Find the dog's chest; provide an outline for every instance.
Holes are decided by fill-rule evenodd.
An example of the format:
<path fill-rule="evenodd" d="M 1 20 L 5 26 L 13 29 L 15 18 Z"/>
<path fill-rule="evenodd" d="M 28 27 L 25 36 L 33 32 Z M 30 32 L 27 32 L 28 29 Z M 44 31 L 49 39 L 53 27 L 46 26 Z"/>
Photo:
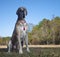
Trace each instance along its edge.
<path fill-rule="evenodd" d="M 27 23 L 25 22 L 23 23 L 19 22 L 17 26 L 17 31 L 21 33 L 19 34 L 25 34 L 27 32 L 28 28 Z"/>
<path fill-rule="evenodd" d="M 20 31 L 27 31 L 27 24 L 25 23 L 22 24 L 21 22 L 19 26 L 20 26 Z"/>

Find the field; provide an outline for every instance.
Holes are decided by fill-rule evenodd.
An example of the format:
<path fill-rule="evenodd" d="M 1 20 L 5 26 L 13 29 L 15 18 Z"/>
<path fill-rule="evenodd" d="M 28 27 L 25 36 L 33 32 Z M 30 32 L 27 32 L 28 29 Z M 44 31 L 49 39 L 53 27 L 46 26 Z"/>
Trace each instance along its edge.
<path fill-rule="evenodd" d="M 50 46 L 46 47 L 47 46 L 43 47 L 44 46 L 40 47 L 36 46 L 37 47 L 30 47 L 30 51 L 32 52 L 28 53 L 27 52 L 25 47 L 24 46 L 23 50 L 24 53 L 22 54 L 20 54 L 17 52 L 18 53 L 14 52 L 8 53 L 6 48 L 0 48 L 0 57 L 60 57 L 60 47 L 54 46 L 48 47 Z"/>

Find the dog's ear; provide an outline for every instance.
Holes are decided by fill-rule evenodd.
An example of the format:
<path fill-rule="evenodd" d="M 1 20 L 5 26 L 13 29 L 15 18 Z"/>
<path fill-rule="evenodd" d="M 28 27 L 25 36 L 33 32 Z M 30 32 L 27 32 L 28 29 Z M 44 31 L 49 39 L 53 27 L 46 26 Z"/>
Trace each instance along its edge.
<path fill-rule="evenodd" d="M 18 8 L 18 10 L 16 12 L 17 16 L 19 14 L 20 8 Z"/>
<path fill-rule="evenodd" d="M 27 10 L 28 9 L 24 8 L 24 14 L 27 15 Z"/>

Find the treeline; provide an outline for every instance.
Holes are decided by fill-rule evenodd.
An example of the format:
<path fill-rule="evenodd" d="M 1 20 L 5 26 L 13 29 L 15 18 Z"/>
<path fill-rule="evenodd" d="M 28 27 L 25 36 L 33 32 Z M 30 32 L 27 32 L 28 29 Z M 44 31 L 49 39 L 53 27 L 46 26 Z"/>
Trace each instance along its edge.
<path fill-rule="evenodd" d="M 60 17 L 56 17 L 50 20 L 45 18 L 40 22 L 39 23 L 38 25 L 34 26 L 32 32 L 29 33 L 29 44 L 60 44 Z"/>
<path fill-rule="evenodd" d="M 0 45 L 8 45 L 8 41 L 10 40 L 10 37 L 0 37 Z"/>
<path fill-rule="evenodd" d="M 60 17 L 56 17 L 50 20 L 45 18 L 36 25 L 33 27 L 32 31 L 28 33 L 29 43 L 30 44 L 41 44 L 39 45 L 44 44 L 42 45 L 47 44 L 60 44 Z M 4 38 L 0 38 L 0 45 L 1 45 L 4 44 L 2 45 L 8 44 L 8 42 L 11 37 L 2 37 Z"/>

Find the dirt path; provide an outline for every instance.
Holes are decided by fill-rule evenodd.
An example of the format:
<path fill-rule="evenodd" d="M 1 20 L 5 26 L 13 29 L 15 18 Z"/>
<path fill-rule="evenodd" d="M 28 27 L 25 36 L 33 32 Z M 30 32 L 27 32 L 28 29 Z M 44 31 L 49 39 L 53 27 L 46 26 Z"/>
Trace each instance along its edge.
<path fill-rule="evenodd" d="M 58 48 L 59 47 L 60 49 L 60 45 L 29 45 L 29 47 L 37 47 L 41 48 L 39 47 L 44 48 Z M 7 48 L 7 45 L 0 45 L 0 48 Z M 27 47 L 25 45 L 22 47 Z"/>

